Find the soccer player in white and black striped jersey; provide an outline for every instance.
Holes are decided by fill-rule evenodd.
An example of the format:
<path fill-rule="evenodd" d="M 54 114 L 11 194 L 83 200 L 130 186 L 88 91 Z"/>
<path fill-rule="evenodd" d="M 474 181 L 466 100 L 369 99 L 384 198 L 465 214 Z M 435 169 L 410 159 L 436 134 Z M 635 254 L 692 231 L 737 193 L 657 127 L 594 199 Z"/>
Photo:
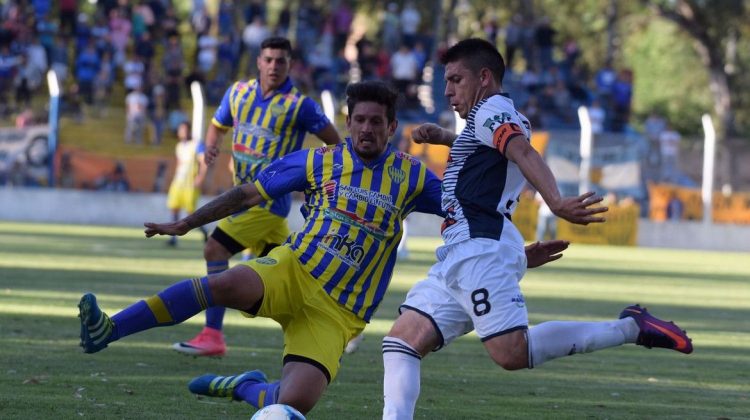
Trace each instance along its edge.
<path fill-rule="evenodd" d="M 445 64 L 446 96 L 451 106 L 467 124 L 459 136 L 434 124 L 423 124 L 413 132 L 414 141 L 448 145 L 451 149 L 442 189 L 442 206 L 447 215 L 442 227 L 443 245 L 436 250 L 438 262 L 430 269 L 427 278 L 413 286 L 400 308 L 401 314 L 383 341 L 384 377 L 384 419 L 412 419 L 419 392 L 421 358 L 445 346 L 458 337 L 475 330 L 492 359 L 504 369 L 513 370 L 535 367 L 551 359 L 631 343 L 652 347 L 663 347 L 686 353 L 693 351 L 691 341 L 684 332 L 672 323 L 659 320 L 637 305 L 626 307 L 617 320 L 602 322 L 546 322 L 529 328 L 527 311 L 519 283 L 532 259 L 525 256 L 523 238 L 510 220 L 525 182 L 529 182 L 541 195 L 555 215 L 570 222 L 583 225 L 602 222 L 606 207 L 596 206 L 602 199 L 591 192 L 575 197 L 561 197 L 553 174 L 540 156 L 530 145 L 531 128 L 527 119 L 516 110 L 512 101 L 502 93 L 503 59 L 493 44 L 479 39 L 466 39 L 449 48 L 441 60 Z"/>

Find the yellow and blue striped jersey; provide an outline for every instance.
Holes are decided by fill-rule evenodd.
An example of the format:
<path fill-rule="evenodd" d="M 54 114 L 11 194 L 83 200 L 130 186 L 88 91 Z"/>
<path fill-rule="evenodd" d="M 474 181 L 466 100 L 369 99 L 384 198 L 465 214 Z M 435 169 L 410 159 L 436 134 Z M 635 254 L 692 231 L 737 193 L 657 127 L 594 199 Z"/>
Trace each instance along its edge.
<path fill-rule="evenodd" d="M 245 82 L 236 82 L 226 91 L 221 103 L 214 115 L 212 122 L 217 127 L 227 129 L 232 128 L 232 153 L 234 164 L 234 184 L 238 185 L 254 181 L 259 172 L 271 162 L 291 152 L 301 150 L 306 132 L 317 133 L 330 123 L 319 105 L 311 99 L 303 95 L 288 78 L 271 97 L 265 98 L 259 82 L 255 79 Z M 288 215 L 291 204 L 291 197 L 287 195 L 267 202 L 261 205 L 273 213 L 283 217 Z"/>
<path fill-rule="evenodd" d="M 320 284 L 333 299 L 367 322 L 383 298 L 391 278 L 396 258 L 396 250 L 402 235 L 402 221 L 412 211 L 443 215 L 441 208 L 441 181 L 417 159 L 390 146 L 377 160 L 367 163 L 362 162 L 354 151 L 351 140 L 347 139 L 343 144 L 295 152 L 271 164 L 259 174 L 255 184 L 263 197 L 269 199 L 294 191 L 304 191 L 305 202 L 301 209 L 305 220 L 301 230 L 292 234 L 285 245 L 291 248 L 303 266 Z"/>

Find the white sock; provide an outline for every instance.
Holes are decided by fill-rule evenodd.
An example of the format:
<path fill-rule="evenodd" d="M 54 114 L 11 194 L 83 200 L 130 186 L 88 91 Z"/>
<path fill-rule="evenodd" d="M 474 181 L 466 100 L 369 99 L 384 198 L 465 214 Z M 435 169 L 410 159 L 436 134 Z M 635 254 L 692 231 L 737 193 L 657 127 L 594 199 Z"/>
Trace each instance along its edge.
<path fill-rule="evenodd" d="M 382 345 L 384 368 L 384 399 L 383 420 L 409 420 L 413 418 L 416 404 L 420 391 L 420 369 L 421 357 L 417 351 L 401 339 L 387 336 L 383 339 Z"/>
<path fill-rule="evenodd" d="M 629 343 L 635 343 L 639 329 L 634 319 L 628 317 L 614 321 L 598 322 L 579 322 L 557 321 L 546 322 L 530 328 L 528 333 L 529 351 L 529 368 L 533 368 L 549 360 L 578 353 L 585 353 Z"/>

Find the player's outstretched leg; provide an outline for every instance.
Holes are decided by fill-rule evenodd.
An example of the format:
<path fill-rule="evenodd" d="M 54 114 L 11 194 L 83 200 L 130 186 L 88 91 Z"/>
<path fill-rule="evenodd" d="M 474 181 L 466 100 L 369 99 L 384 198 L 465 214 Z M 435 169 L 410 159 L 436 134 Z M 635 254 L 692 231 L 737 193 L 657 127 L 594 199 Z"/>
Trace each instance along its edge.
<path fill-rule="evenodd" d="M 227 398 L 238 401 L 245 401 L 257 408 L 261 408 L 267 405 L 273 404 L 277 402 L 280 385 L 280 382 L 268 383 L 266 375 L 261 370 L 254 370 L 231 376 L 222 376 L 207 374 L 195 378 L 187 385 L 191 393 L 213 397 Z"/>
<path fill-rule="evenodd" d="M 673 322 L 660 320 L 649 313 L 646 308 L 637 304 L 626 307 L 620 314 L 620 320 L 629 317 L 635 320 L 640 330 L 636 342 L 637 345 L 641 345 L 647 348 L 657 347 L 662 348 L 672 349 L 682 353 L 688 354 L 693 351 L 692 341 L 687 335 L 685 331 L 680 328 Z"/>
<path fill-rule="evenodd" d="M 226 345 L 222 331 L 217 329 L 206 326 L 197 336 L 190 340 L 185 342 L 174 343 L 172 347 L 175 350 L 186 355 L 199 356 L 220 357 L 225 355 L 226 351 Z"/>
<path fill-rule="evenodd" d="M 106 348 L 107 344 L 129 335 L 155 327 L 173 325 L 184 321 L 209 307 L 213 306 L 213 296 L 208 284 L 208 277 L 203 277 L 181 281 L 146 299 L 137 302 L 119 312 L 110 318 L 100 310 L 93 294 L 85 294 L 81 299 L 79 305 L 79 316 L 81 320 L 81 345 L 86 353 L 94 353 Z"/>
<path fill-rule="evenodd" d="M 81 338 L 80 346 L 83 347 L 85 353 L 95 353 L 107 347 L 113 332 L 114 326 L 108 315 L 100 310 L 97 303 L 95 295 L 88 293 L 80 299 L 79 306 L 79 315 L 81 326 L 80 338 Z"/>

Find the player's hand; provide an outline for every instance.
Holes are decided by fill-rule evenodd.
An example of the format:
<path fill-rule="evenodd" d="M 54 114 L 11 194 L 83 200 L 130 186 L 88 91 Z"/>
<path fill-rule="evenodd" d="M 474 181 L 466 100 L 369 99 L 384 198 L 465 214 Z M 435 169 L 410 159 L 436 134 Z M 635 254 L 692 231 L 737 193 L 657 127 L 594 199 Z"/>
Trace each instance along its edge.
<path fill-rule="evenodd" d="M 412 138 L 415 143 L 422 144 L 422 143 L 437 144 L 443 145 L 445 142 L 443 138 L 443 128 L 433 123 L 425 123 L 412 130 Z"/>
<path fill-rule="evenodd" d="M 555 215 L 575 224 L 587 225 L 590 223 L 600 223 L 605 221 L 606 219 L 597 215 L 608 211 L 608 207 L 594 207 L 603 200 L 603 197 L 597 195 L 593 192 L 588 192 L 576 197 L 565 197 L 553 205 L 548 204 Z"/>
<path fill-rule="evenodd" d="M 212 147 L 206 146 L 206 150 L 203 154 L 204 161 L 206 165 L 210 165 L 214 163 L 216 160 L 221 150 L 217 147 Z"/>
<path fill-rule="evenodd" d="M 149 238 L 158 235 L 163 235 L 182 236 L 191 230 L 189 226 L 184 221 L 180 220 L 181 221 L 166 223 L 156 223 L 148 222 L 144 223 L 145 228 L 144 231 L 146 237 Z"/>
<path fill-rule="evenodd" d="M 549 241 L 536 242 L 525 247 L 525 251 L 527 259 L 527 268 L 534 268 L 556 260 L 561 258 L 563 254 L 560 253 L 569 247 L 570 242 L 562 240 L 553 240 Z"/>

